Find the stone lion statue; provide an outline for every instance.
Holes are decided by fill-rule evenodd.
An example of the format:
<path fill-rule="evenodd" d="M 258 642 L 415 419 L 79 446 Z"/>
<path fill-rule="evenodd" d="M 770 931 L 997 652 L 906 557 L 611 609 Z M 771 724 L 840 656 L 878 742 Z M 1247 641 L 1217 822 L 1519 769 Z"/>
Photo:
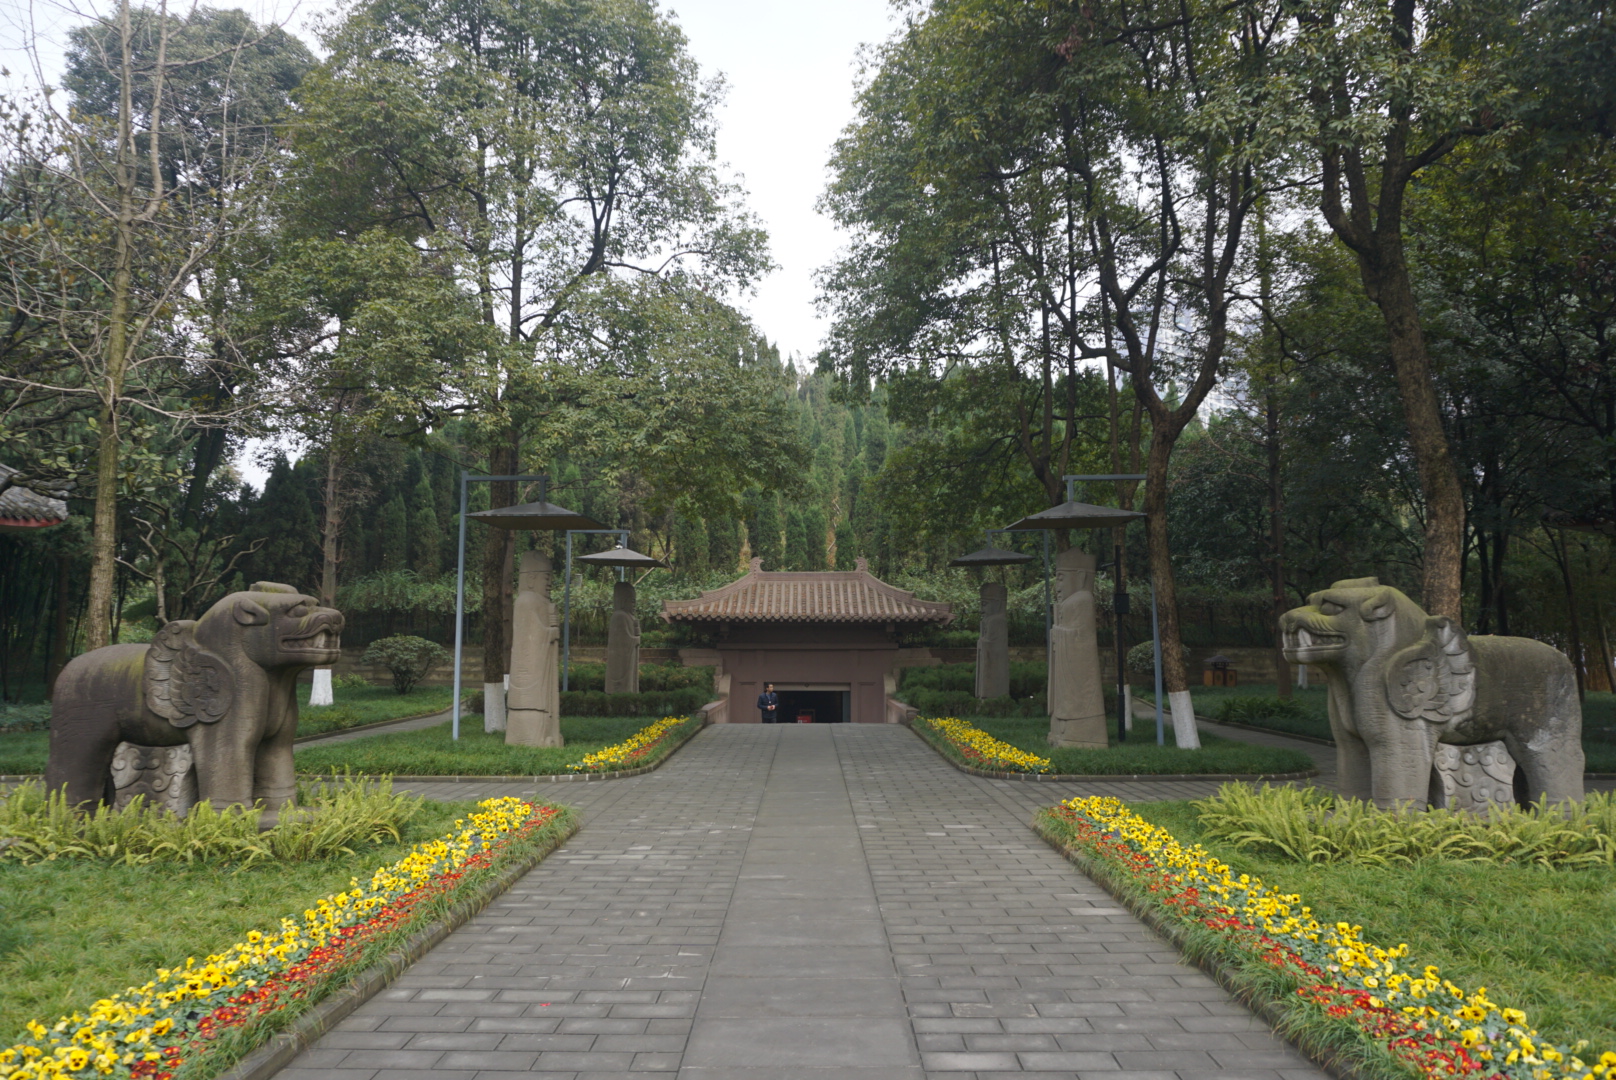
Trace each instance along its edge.
<path fill-rule="evenodd" d="M 1469 746 L 1502 741 L 1520 769 L 1515 786 L 1527 801 L 1582 799 L 1584 758 L 1581 742 L 1581 711 L 1572 664 L 1559 650 L 1529 638 L 1468 635 L 1451 618 L 1429 616 L 1403 593 L 1372 578 L 1340 580 L 1280 618 L 1286 660 L 1321 668 L 1327 680 L 1330 723 L 1338 749 L 1340 794 L 1374 801 L 1380 807 L 1426 806 L 1432 801 L 1433 767 L 1439 745 Z"/>
<path fill-rule="evenodd" d="M 259 581 L 250 590 L 226 595 L 198 619 L 169 622 L 149 644 L 123 644 L 100 648 L 73 659 L 58 676 L 54 691 L 46 783 L 50 791 L 65 791 L 73 806 L 112 802 L 115 754 L 122 743 L 142 747 L 189 746 L 196 771 L 196 795 L 217 807 L 264 803 L 260 827 L 269 828 L 296 793 L 292 748 L 298 717 L 296 681 L 302 670 L 339 661 L 343 615 L 289 586 Z"/>

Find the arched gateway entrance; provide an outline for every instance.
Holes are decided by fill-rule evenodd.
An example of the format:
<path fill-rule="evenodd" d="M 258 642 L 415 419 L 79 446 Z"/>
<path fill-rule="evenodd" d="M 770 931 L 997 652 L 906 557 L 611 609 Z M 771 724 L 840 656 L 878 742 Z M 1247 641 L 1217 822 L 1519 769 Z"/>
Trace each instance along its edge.
<path fill-rule="evenodd" d="M 945 625 L 954 618 L 949 604 L 923 601 L 872 576 L 861 557 L 854 572 L 765 572 L 754 558 L 750 572 L 735 582 L 688 601 L 664 601 L 662 619 L 703 627 L 716 639 L 716 648 L 707 656 L 686 658 L 718 665 L 716 685 L 728 704 L 721 719 L 731 722 L 759 722 L 754 704 L 765 683 L 773 682 L 782 700 L 782 713 L 787 721 L 880 723 L 895 718 L 888 702 L 900 667 L 936 664 L 928 649 L 900 649 L 898 634 L 925 625 Z"/>

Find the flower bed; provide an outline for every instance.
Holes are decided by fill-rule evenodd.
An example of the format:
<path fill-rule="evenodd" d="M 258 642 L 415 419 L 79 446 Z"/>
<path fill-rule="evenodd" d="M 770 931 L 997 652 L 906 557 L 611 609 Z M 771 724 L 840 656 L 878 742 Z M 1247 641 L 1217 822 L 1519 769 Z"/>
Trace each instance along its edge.
<path fill-rule="evenodd" d="M 1616 1077 L 1616 1053 L 1606 1052 L 1594 1063 L 1580 1059 L 1584 1044 L 1562 1049 L 1544 1042 L 1521 1011 L 1491 1002 L 1484 987 L 1468 992 L 1441 977 L 1439 970 L 1410 961 L 1406 944 L 1389 949 L 1361 940 L 1361 928 L 1345 922 L 1322 925 L 1298 897 L 1269 890 L 1260 879 L 1233 871 L 1202 847 L 1181 845 L 1170 833 L 1142 819 L 1115 798 L 1076 798 L 1042 811 L 1036 821 L 1041 832 L 1156 915 L 1187 949 L 1224 967 L 1243 991 L 1278 1008 L 1283 1026 L 1315 1047 L 1340 1049 L 1344 1040 L 1357 1042 L 1352 1055 L 1373 1074 L 1506 1080 L 1611 1080 Z"/>
<path fill-rule="evenodd" d="M 1023 750 L 987 734 L 967 721 L 952 717 L 940 718 L 917 717 L 913 722 L 914 728 L 935 745 L 940 743 L 945 751 L 949 752 L 968 765 L 990 771 L 1033 773 L 1048 773 L 1050 766 L 1049 759 Z"/>
<path fill-rule="evenodd" d="M 654 722 L 623 741 L 587 755 L 579 761 L 569 764 L 568 769 L 573 772 L 612 772 L 635 768 L 650 763 L 659 749 L 677 739 L 688 730 L 688 725 L 701 723 L 687 716 L 670 716 Z"/>
<path fill-rule="evenodd" d="M 63 1017 L 51 1026 L 31 1021 L 24 1040 L 0 1051 L 0 1078 L 11 1080 L 108 1077 L 171 1080 L 182 1066 L 195 1075 L 195 1063 L 225 1047 L 226 1053 L 243 1051 L 243 1034 L 265 1035 L 370 964 L 378 954 L 434 915 L 514 849 L 561 828 L 568 811 L 506 798 L 485 801 L 449 835 L 417 846 L 403 858 L 374 872 L 369 882 L 318 900 L 298 918 L 284 918 L 278 931 L 248 934 L 247 940 L 202 960 L 189 959 L 180 967 L 159 970 L 152 981 L 96 1003 L 86 1012 Z"/>

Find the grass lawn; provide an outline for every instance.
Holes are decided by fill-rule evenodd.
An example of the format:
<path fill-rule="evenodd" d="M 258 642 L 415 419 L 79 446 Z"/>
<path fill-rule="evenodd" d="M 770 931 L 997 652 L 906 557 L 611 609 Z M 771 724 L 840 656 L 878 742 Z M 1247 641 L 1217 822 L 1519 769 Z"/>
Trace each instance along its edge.
<path fill-rule="evenodd" d="M 1583 703 L 1583 743 L 1589 772 L 1616 773 L 1616 692 L 1588 692 Z M 1242 721 L 1252 725 L 1327 739 L 1331 738 L 1324 687 L 1320 686 L 1294 690 L 1294 699 L 1305 714 L 1300 717 L 1272 717 Z M 1191 690 L 1196 712 L 1217 720 L 1221 703 L 1230 697 L 1273 697 L 1277 694 L 1273 684 L 1253 684 L 1236 688 L 1196 687 Z M 1147 693 L 1141 700 L 1151 700 Z"/>
<path fill-rule="evenodd" d="M 1132 811 L 1172 832 L 1182 842 L 1200 842 L 1239 872 L 1255 874 L 1280 891 L 1298 893 L 1322 922 L 1346 921 L 1363 927 L 1365 939 L 1387 947 L 1406 942 L 1412 947 L 1411 960 L 1440 967 L 1443 975 L 1470 991 L 1485 985 L 1492 1001 L 1526 1010 L 1531 1024 L 1562 1047 L 1588 1038 L 1587 1061 L 1616 1048 L 1616 869 L 1573 871 L 1427 860 L 1411 866 L 1381 868 L 1347 864 L 1305 865 L 1281 858 L 1256 855 L 1221 844 L 1204 842 L 1196 813 L 1188 802 L 1130 803 Z"/>
<path fill-rule="evenodd" d="M 1166 746 L 1156 746 L 1154 726 L 1137 720 L 1126 745 L 1117 746 L 1112 732 L 1112 746 L 1106 750 L 1050 747 L 1046 742 L 1050 723 L 1046 718 L 968 718 L 979 729 L 1011 745 L 1050 759 L 1052 773 L 1104 775 L 1209 773 L 1224 774 L 1268 774 L 1312 770 L 1315 762 L 1300 750 L 1261 747 L 1205 735 L 1201 750 L 1182 750 L 1171 744 L 1171 730 Z"/>
<path fill-rule="evenodd" d="M 49 733 L 44 731 L 0 733 L 0 774 L 42 774 L 45 770 L 48 754 Z"/>
<path fill-rule="evenodd" d="M 300 705 L 298 731 L 299 737 L 445 711 L 452 705 L 452 687 L 425 687 L 401 696 L 389 687 L 337 688 L 334 694 L 336 701 L 332 706 L 316 708 Z M 0 774 L 43 774 L 47 764 L 49 735 L 44 731 L 0 733 Z M 306 695 L 307 687 L 301 687 L 300 694 Z"/>
<path fill-rule="evenodd" d="M 30 1019 L 52 1024 L 59 1017 L 154 977 L 155 969 L 214 953 L 242 939 L 248 931 L 276 929 L 280 918 L 301 911 L 319 897 L 349 886 L 350 881 L 402 856 L 410 845 L 448 833 L 455 819 L 475 806 L 474 802 L 438 803 L 427 801 L 408 824 L 402 843 L 370 846 L 348 856 L 301 863 L 274 863 L 241 870 L 217 865 L 162 863 L 131 867 L 92 860 L 62 860 L 29 866 L 0 862 L 0 994 L 0 1046 L 10 1045 Z"/>
<path fill-rule="evenodd" d="M 624 740 L 660 717 L 562 717 L 561 726 L 566 745 L 558 748 L 513 747 L 505 745 L 502 734 L 482 732 L 480 716 L 463 717 L 458 745 L 451 739 L 449 722 L 422 730 L 378 735 L 349 742 L 308 746 L 297 751 L 296 760 L 299 773 L 323 773 L 347 769 L 366 774 L 426 775 L 538 775 L 568 772 L 568 765 L 589 754 Z M 650 765 L 666 754 L 671 743 L 666 743 L 643 762 Z"/>
<path fill-rule="evenodd" d="M 334 704 L 330 706 L 313 707 L 306 705 L 307 687 L 300 687 L 301 702 L 299 710 L 298 735 L 300 737 L 392 720 L 409 718 L 448 710 L 453 702 L 453 687 L 418 687 L 408 694 L 399 695 L 391 686 L 350 687 L 337 685 L 333 690 Z"/>

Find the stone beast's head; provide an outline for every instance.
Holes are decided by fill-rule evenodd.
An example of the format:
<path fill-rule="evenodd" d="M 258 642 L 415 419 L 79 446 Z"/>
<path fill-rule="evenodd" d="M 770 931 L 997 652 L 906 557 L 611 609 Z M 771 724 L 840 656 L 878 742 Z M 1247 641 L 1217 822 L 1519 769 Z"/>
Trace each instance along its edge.
<path fill-rule="evenodd" d="M 266 672 L 300 671 L 307 668 L 332 665 L 341 658 L 340 633 L 345 622 L 341 613 L 286 585 L 259 581 L 248 591 L 229 594 L 211 607 L 200 619 L 170 622 L 154 638 L 144 663 L 147 706 L 179 727 L 218 721 L 230 710 L 239 678 L 248 674 L 243 665 L 250 664 Z"/>
<path fill-rule="evenodd" d="M 1404 594 L 1372 577 L 1337 581 L 1328 589 L 1310 595 L 1308 605 L 1287 611 L 1280 619 L 1284 654 L 1287 662 L 1354 669 L 1418 640 L 1424 634 L 1427 615 Z"/>
<path fill-rule="evenodd" d="M 1446 617 L 1430 616 L 1398 589 L 1381 585 L 1376 578 L 1346 579 L 1310 596 L 1308 605 L 1287 611 L 1280 619 L 1286 661 L 1338 669 L 1350 678 L 1368 665 L 1382 677 L 1386 703 L 1400 716 L 1440 723 L 1463 721 L 1472 713 L 1475 695 L 1475 664 L 1469 640 L 1460 626 Z"/>

